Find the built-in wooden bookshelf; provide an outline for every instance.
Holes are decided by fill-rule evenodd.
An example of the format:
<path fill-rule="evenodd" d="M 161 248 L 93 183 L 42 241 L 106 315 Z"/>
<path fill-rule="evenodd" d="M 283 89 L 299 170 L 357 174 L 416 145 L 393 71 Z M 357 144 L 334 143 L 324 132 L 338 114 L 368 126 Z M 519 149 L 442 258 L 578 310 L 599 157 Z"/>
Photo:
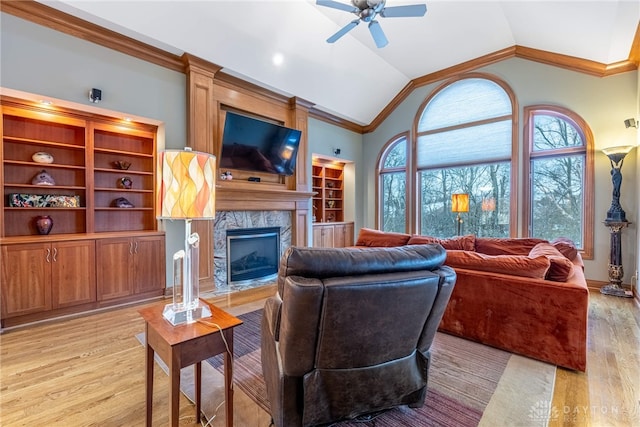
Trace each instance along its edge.
<path fill-rule="evenodd" d="M 143 123 L 133 123 L 114 118 L 6 97 L 1 97 L 0 184 L 3 190 L 3 203 L 0 212 L 0 249 L 2 253 L 1 318 L 3 327 L 163 294 L 165 285 L 165 248 L 164 233 L 158 230 L 155 210 L 156 126 Z M 49 232 L 43 233 L 36 225 L 36 218 L 48 216 L 54 224 Z M 45 161 L 36 161 L 34 153 L 41 153 Z M 46 180 L 36 180 L 36 175 L 46 175 Z"/>
<path fill-rule="evenodd" d="M 315 193 L 313 200 L 313 213 L 314 217 L 313 232 L 313 246 L 318 247 L 341 247 L 353 245 L 354 226 L 353 222 L 345 221 L 344 210 L 344 163 L 318 157 L 314 157 L 312 165 L 312 188 Z"/>
<path fill-rule="evenodd" d="M 313 191 L 317 193 L 313 196 L 313 214 L 315 217 L 315 222 L 340 222 L 344 221 L 343 191 L 343 179 L 344 165 L 341 163 L 316 159 L 312 165 L 312 169 Z"/>

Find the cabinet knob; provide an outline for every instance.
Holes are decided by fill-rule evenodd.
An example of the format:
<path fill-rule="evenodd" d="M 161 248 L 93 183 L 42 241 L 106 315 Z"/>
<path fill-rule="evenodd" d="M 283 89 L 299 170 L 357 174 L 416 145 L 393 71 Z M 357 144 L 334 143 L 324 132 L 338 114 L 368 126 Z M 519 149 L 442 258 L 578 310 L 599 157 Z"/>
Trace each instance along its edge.
<path fill-rule="evenodd" d="M 53 253 L 53 262 L 57 262 L 57 248 L 54 248 Z"/>
<path fill-rule="evenodd" d="M 49 263 L 50 263 L 51 250 L 48 247 L 46 250 L 46 262 Z"/>

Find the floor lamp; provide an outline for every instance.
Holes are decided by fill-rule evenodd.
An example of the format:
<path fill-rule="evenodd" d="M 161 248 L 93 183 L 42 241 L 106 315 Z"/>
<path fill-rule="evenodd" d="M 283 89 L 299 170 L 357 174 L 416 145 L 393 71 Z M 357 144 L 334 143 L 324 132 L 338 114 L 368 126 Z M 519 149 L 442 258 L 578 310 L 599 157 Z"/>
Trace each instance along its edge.
<path fill-rule="evenodd" d="M 609 158 L 611 166 L 611 172 L 613 188 L 612 201 L 604 223 L 610 230 L 610 254 L 608 268 L 609 284 L 600 289 L 602 294 L 624 297 L 632 297 L 632 293 L 624 290 L 621 286 L 624 273 L 622 263 L 621 234 L 621 230 L 631 224 L 626 219 L 626 214 L 620 204 L 620 191 L 622 179 L 621 169 L 625 157 L 635 146 L 620 146 L 602 149 L 603 153 Z"/>
<path fill-rule="evenodd" d="M 469 194 L 465 193 L 460 193 L 456 194 L 452 194 L 452 198 L 451 211 L 457 214 L 456 218 L 457 228 L 457 235 L 460 236 L 461 234 L 461 225 L 463 221 L 461 217 L 460 213 L 465 213 L 469 211 Z"/>
<path fill-rule="evenodd" d="M 215 191 L 216 157 L 206 153 L 196 152 L 187 147 L 183 150 L 167 150 L 161 153 L 159 160 L 159 169 L 162 173 L 158 178 L 158 204 L 161 209 L 160 219 L 185 220 L 184 248 L 173 255 L 173 301 L 164 308 L 163 317 L 173 325 L 193 322 L 200 318 L 211 316 L 211 312 L 207 305 L 202 303 L 199 298 L 199 237 L 197 233 L 191 233 L 191 220 L 213 220 L 215 215 Z"/>

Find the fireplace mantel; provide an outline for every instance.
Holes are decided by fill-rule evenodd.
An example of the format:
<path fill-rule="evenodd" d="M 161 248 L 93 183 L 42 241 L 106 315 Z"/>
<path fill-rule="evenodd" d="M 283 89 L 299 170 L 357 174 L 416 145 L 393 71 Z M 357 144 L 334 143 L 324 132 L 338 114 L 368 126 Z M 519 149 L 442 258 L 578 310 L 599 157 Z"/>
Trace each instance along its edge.
<path fill-rule="evenodd" d="M 216 210 L 220 211 L 239 210 L 281 210 L 286 211 L 309 210 L 308 203 L 315 193 L 309 192 L 290 190 L 267 184 L 256 183 L 232 182 L 218 182 L 216 186 Z"/>

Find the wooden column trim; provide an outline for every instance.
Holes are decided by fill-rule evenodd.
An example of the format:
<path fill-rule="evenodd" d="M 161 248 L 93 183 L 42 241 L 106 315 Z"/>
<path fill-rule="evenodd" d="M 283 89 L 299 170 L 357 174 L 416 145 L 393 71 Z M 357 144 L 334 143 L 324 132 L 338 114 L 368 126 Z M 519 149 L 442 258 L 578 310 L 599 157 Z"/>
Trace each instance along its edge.
<path fill-rule="evenodd" d="M 186 87 L 187 103 L 186 107 L 187 139 L 184 144 L 194 150 L 217 155 L 214 142 L 215 132 L 217 128 L 217 112 L 213 93 L 215 75 L 221 67 L 186 53 L 182 56 L 187 82 Z M 192 229 L 200 235 L 200 263 L 199 274 L 201 288 L 208 289 L 214 287 L 214 226 L 213 221 L 193 221 Z"/>

